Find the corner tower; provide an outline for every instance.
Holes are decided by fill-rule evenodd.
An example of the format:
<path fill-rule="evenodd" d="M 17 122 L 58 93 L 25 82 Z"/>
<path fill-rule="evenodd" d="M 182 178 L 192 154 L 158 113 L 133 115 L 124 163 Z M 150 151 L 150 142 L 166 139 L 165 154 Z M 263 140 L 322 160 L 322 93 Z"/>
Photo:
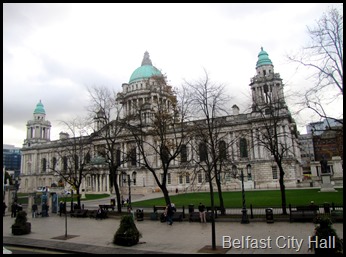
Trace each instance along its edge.
<path fill-rule="evenodd" d="M 29 147 L 34 144 L 45 143 L 49 141 L 50 141 L 50 132 L 51 124 L 50 122 L 45 120 L 46 115 L 44 107 L 41 101 L 41 100 L 37 104 L 35 109 L 33 113 L 33 120 L 29 120 L 27 123 L 27 137 L 24 141 L 24 147 Z"/>
<path fill-rule="evenodd" d="M 271 105 L 277 105 L 281 108 L 285 108 L 286 106 L 284 97 L 282 80 L 279 73 L 274 73 L 274 67 L 271 61 L 267 52 L 263 50 L 261 46 L 261 50 L 258 55 L 258 60 L 256 64 L 256 70 L 257 74 L 251 80 L 250 84 L 252 95 L 252 111 L 256 112 L 266 106 Z"/>

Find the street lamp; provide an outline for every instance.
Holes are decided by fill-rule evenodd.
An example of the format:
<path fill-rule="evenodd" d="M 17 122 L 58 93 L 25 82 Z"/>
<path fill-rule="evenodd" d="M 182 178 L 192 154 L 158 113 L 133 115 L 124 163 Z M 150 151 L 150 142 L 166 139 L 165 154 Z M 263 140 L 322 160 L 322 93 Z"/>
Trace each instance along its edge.
<path fill-rule="evenodd" d="M 242 216 L 241 223 L 244 224 L 248 224 L 249 222 L 245 201 L 245 197 L 244 184 L 244 177 L 243 170 L 241 167 L 240 172 L 241 170 L 241 175 L 242 191 Z"/>
<path fill-rule="evenodd" d="M 19 184 L 20 179 L 17 175 L 15 178 L 15 195 L 14 199 L 17 203 L 18 198 L 17 193 L 18 193 L 20 182 Z"/>
<path fill-rule="evenodd" d="M 128 187 L 129 194 L 128 201 L 129 199 L 128 206 L 131 207 L 131 189 L 130 182 L 131 184 L 130 175 L 127 175 L 127 179 Z M 126 183 L 126 174 L 122 175 L 124 176 L 124 180 L 123 178 L 124 183 Z"/>

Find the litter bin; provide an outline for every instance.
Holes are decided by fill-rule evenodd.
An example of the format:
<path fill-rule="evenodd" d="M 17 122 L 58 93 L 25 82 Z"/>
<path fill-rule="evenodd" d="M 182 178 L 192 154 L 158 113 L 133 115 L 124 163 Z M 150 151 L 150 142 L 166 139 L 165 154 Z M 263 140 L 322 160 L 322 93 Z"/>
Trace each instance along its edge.
<path fill-rule="evenodd" d="M 267 223 L 272 223 L 274 222 L 273 217 L 273 210 L 272 208 L 268 208 L 265 210 L 266 214 L 266 219 Z"/>
<path fill-rule="evenodd" d="M 110 199 L 110 205 L 115 206 L 115 199 Z"/>
<path fill-rule="evenodd" d="M 194 206 L 195 205 L 192 204 L 188 205 L 188 207 L 189 213 L 193 213 L 194 211 Z"/>
<path fill-rule="evenodd" d="M 136 217 L 137 221 L 143 221 L 144 217 L 144 215 L 143 210 L 139 209 L 137 209 L 136 212 Z"/>
<path fill-rule="evenodd" d="M 323 205 L 324 209 L 324 213 L 326 214 L 330 214 L 330 204 L 327 202 L 326 201 Z"/>

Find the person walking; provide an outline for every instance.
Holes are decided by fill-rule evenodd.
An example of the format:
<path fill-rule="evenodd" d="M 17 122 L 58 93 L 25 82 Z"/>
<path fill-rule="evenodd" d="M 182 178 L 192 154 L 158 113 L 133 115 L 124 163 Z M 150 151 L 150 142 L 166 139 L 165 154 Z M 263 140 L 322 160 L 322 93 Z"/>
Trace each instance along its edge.
<path fill-rule="evenodd" d="M 198 207 L 200 215 L 200 222 L 202 223 L 206 223 L 206 216 L 205 205 L 200 202 L 199 206 Z"/>
<path fill-rule="evenodd" d="M 173 224 L 173 220 L 174 208 L 171 204 L 167 204 L 165 211 L 165 213 L 167 224 L 171 225 Z"/>

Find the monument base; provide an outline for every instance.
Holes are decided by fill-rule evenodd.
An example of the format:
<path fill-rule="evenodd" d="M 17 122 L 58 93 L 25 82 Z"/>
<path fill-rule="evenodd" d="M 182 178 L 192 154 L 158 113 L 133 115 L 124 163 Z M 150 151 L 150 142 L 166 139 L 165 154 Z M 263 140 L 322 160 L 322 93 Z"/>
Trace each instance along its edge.
<path fill-rule="evenodd" d="M 331 181 L 330 177 L 331 177 L 330 173 L 323 173 L 325 174 L 321 174 L 322 184 L 321 183 L 321 188 L 319 192 L 337 192 L 337 189 L 336 191 L 331 183 Z"/>

